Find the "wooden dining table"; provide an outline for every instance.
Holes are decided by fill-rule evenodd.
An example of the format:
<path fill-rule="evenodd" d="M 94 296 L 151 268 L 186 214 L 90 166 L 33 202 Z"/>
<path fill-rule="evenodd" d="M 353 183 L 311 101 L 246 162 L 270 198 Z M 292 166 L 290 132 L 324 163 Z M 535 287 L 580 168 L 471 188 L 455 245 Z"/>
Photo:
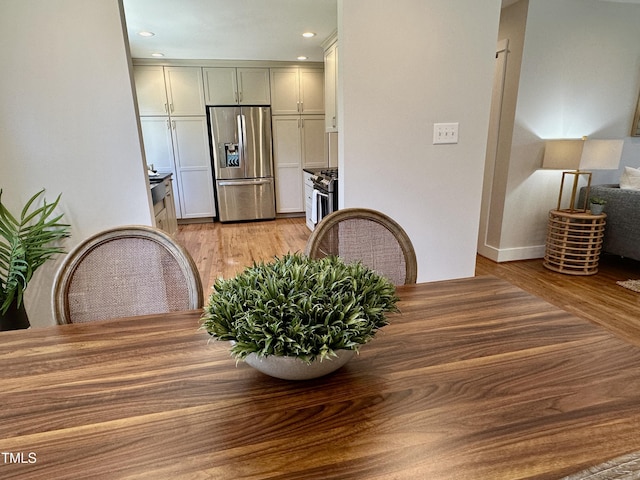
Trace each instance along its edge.
<path fill-rule="evenodd" d="M 0 478 L 5 479 L 367 479 L 488 479 L 557 479 L 624 454 L 640 450 L 640 349 L 595 325 L 559 309 L 502 280 L 486 276 L 397 287 L 400 312 L 389 316 L 390 323 L 345 366 L 325 377 L 307 381 L 287 381 L 269 377 L 230 357 L 228 343 L 211 340 L 200 327 L 200 310 L 0 333 Z"/>

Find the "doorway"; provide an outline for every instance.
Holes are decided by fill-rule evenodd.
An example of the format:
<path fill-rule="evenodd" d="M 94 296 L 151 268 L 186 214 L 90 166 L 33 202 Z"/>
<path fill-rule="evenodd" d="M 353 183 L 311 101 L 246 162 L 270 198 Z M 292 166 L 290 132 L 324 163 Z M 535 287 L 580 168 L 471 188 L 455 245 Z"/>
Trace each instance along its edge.
<path fill-rule="evenodd" d="M 504 190 L 506 186 L 507 168 L 497 168 L 500 139 L 500 130 L 503 102 L 504 87 L 508 53 L 508 39 L 500 40 L 497 44 L 488 135 L 486 153 L 478 239 L 478 253 L 497 262 L 504 205 Z"/>

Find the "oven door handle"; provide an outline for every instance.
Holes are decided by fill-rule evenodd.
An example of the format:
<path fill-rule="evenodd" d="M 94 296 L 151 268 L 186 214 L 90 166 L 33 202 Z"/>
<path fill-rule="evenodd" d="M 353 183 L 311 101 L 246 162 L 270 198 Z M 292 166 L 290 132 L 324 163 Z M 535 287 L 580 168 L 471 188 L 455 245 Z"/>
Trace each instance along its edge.
<path fill-rule="evenodd" d="M 319 191 L 314 188 L 312 196 L 312 205 L 311 220 L 314 225 L 318 223 L 322 219 L 322 215 L 318 215 L 319 210 L 320 206 L 320 202 L 318 201 L 319 197 L 323 197 L 328 198 L 328 195 Z"/>

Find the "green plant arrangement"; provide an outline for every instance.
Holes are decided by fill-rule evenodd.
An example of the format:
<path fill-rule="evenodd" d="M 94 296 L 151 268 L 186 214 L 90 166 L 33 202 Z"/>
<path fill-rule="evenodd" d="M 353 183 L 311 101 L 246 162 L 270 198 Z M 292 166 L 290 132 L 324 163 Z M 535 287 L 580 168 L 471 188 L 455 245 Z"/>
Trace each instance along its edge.
<path fill-rule="evenodd" d="M 595 196 L 590 198 L 590 203 L 593 204 L 600 205 L 604 205 L 607 203 L 606 199 L 599 197 L 595 197 Z"/>
<path fill-rule="evenodd" d="M 217 340 L 232 341 L 231 355 L 240 361 L 253 353 L 261 357 L 274 356 L 295 357 L 307 363 L 334 357 L 337 350 L 355 350 L 372 339 L 379 328 L 388 324 L 385 313 L 397 311 L 395 287 L 390 281 L 358 262 L 347 264 L 335 256 L 315 260 L 301 254 L 287 254 L 268 263 L 255 264 L 231 279 L 218 279 L 215 283 L 202 318 L 202 327 Z"/>
<path fill-rule="evenodd" d="M 44 189 L 37 193 L 30 198 L 22 210 L 19 219 L 11 214 L 2 202 L 2 191 L 0 188 L 0 315 L 5 315 L 12 305 L 20 308 L 24 292 L 35 271 L 55 254 L 64 252 L 62 248 L 51 244 L 61 239 L 69 236 L 69 225 L 61 223 L 62 214 L 54 216 L 54 212 L 60 200 L 60 194 L 53 203 L 47 203 L 45 198 L 41 207 L 33 209 L 34 203 L 43 195 Z"/>

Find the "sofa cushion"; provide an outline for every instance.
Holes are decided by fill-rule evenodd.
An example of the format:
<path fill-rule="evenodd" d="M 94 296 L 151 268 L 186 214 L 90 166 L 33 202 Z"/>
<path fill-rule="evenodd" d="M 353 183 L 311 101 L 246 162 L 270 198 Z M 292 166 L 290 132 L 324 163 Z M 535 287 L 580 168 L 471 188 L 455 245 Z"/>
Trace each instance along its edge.
<path fill-rule="evenodd" d="M 625 189 L 640 190 L 640 169 L 635 168 L 626 166 L 620 180 L 620 188 Z"/>

